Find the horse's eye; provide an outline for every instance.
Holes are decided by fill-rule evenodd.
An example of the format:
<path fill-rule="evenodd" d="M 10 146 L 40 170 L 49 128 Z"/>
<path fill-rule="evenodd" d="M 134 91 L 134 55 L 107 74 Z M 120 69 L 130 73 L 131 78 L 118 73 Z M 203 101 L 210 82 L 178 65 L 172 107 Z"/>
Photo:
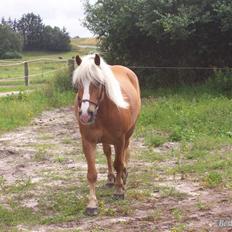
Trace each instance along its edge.
<path fill-rule="evenodd" d="M 78 93 L 78 89 L 79 89 L 77 84 L 76 83 L 73 87 L 76 93 L 77 91 Z"/>
<path fill-rule="evenodd" d="M 97 81 L 95 84 L 96 87 L 99 87 L 100 85 L 99 81 L 98 83 Z"/>

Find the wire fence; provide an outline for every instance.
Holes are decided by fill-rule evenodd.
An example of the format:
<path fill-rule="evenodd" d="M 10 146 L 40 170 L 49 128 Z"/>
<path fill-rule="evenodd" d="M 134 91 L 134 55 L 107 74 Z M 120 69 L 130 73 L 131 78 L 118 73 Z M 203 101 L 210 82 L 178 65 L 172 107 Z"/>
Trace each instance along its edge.
<path fill-rule="evenodd" d="M 172 66 L 129 66 L 129 68 L 134 69 L 166 69 L 183 70 L 225 70 L 232 69 L 232 67 L 188 67 Z"/>
<path fill-rule="evenodd" d="M 27 60 L 20 62 L 16 61 L 14 62 L 10 61 L 6 61 L 0 60 L 0 87 L 4 86 L 17 85 L 24 85 L 28 86 L 30 84 L 42 83 L 48 81 L 52 75 L 49 75 L 64 70 L 69 70 L 71 74 L 75 67 L 74 60 L 72 59 L 68 59 L 58 58 L 58 59 L 46 57 L 42 57 L 42 58 Z"/>
<path fill-rule="evenodd" d="M 46 82 L 52 74 L 67 69 L 72 73 L 75 67 L 74 59 L 64 59 L 61 57 L 57 58 L 45 57 L 40 58 L 22 61 L 21 62 L 15 61 L 16 62 L 10 61 L 0 60 L 0 86 L 21 85 L 26 85 Z M 155 70 L 167 70 L 171 70 L 175 71 L 182 70 L 190 70 L 195 71 L 199 70 L 206 71 L 232 70 L 232 67 L 204 67 L 172 66 L 127 66 L 134 70 L 139 70 L 143 71 L 150 70 L 150 71 Z"/>

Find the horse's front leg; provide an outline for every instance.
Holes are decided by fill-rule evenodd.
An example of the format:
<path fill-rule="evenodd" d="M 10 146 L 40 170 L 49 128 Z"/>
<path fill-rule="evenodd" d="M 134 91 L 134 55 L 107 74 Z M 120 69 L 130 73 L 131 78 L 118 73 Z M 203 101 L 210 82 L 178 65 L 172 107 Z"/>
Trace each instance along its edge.
<path fill-rule="evenodd" d="M 115 191 L 114 195 L 115 199 L 124 199 L 124 193 L 125 191 L 123 179 L 123 175 L 126 169 L 125 160 L 125 137 L 121 137 L 119 141 L 114 145 L 115 149 L 115 156 L 114 167 L 116 171 L 115 189 Z"/>
<path fill-rule="evenodd" d="M 106 186 L 111 187 L 115 186 L 114 185 L 115 180 L 115 176 L 113 172 L 112 158 L 111 157 L 112 154 L 110 145 L 108 144 L 103 143 L 103 150 L 105 155 L 106 155 L 108 167 L 108 177 L 107 181 Z"/>
<path fill-rule="evenodd" d="M 98 204 L 96 196 L 95 187 L 97 179 L 97 174 L 95 162 L 96 146 L 96 144 L 95 143 L 91 143 L 88 141 L 84 139 L 82 139 L 83 151 L 85 155 L 88 167 L 87 176 L 88 181 L 89 185 L 89 201 L 86 209 L 86 213 L 91 216 L 96 215 L 97 215 L 98 211 Z"/>

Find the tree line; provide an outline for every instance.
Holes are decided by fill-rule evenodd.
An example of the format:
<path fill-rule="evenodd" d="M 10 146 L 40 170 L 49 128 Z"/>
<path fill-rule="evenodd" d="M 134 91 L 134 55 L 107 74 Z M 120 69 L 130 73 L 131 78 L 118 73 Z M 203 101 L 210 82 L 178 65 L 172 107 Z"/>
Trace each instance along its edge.
<path fill-rule="evenodd" d="M 71 48 L 70 41 L 70 37 L 68 33 L 65 28 L 61 29 L 58 27 L 53 27 L 44 24 L 40 16 L 33 13 L 29 13 L 24 15 L 18 20 L 9 18 L 7 21 L 4 17 L 1 19 L 0 28 L 0 58 L 15 58 L 20 57 L 20 53 L 22 50 L 25 51 L 41 50 L 50 51 L 69 51 Z"/>
<path fill-rule="evenodd" d="M 96 35 L 100 38 L 100 46 L 109 61 L 113 63 L 122 63 L 126 65 L 139 66 L 189 66 L 218 67 L 231 66 L 232 62 L 232 0 L 124 0 L 98 0 L 95 4 L 85 3 L 85 26 Z M 178 81 L 178 77 L 182 80 L 192 71 L 164 71 L 157 71 L 157 76 L 161 73 L 162 78 L 157 78 L 158 82 L 163 80 L 166 72 L 171 81 Z M 203 74 L 199 75 L 198 71 L 194 71 L 190 81 L 198 81 L 202 78 Z M 155 72 L 154 70 L 146 71 L 147 76 Z"/>

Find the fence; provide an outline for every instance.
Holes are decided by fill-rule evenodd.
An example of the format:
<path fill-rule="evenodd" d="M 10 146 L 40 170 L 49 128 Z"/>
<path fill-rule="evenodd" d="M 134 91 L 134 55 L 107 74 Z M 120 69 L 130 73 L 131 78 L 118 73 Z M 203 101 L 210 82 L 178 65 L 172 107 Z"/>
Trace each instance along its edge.
<path fill-rule="evenodd" d="M 60 57 L 56 59 L 45 57 L 38 59 L 12 63 L 12 61 L 0 61 L 0 81 L 0 87 L 4 86 L 4 83 L 10 86 L 14 85 L 20 81 L 24 81 L 24 85 L 27 86 L 33 82 L 41 83 L 47 79 L 49 79 L 49 75 L 55 72 L 63 70 L 68 68 L 70 75 L 70 77 L 75 67 L 74 59 L 64 59 Z M 231 70 L 231 68 L 219 67 L 176 67 L 168 66 L 170 67 L 152 66 L 130 66 L 129 68 L 136 71 L 139 75 L 140 79 L 140 84 L 145 87 L 148 86 L 166 85 L 175 83 L 179 83 L 198 82 L 204 80 L 204 78 L 216 71 Z M 38 72 L 38 68 L 38 63 L 51 63 L 55 64 L 44 70 L 43 67 L 41 72 Z M 1 72 L 1 68 L 9 70 L 5 71 L 6 78 L 1 76 L 4 72 Z M 20 71 L 19 68 L 14 72 L 12 71 L 13 67 L 22 67 Z M 41 76 L 46 78 L 42 80 L 37 78 Z M 37 67 L 31 68 L 34 64 L 37 65 Z M 22 72 L 21 76 L 17 75 Z M 35 73 L 32 72 L 37 70 Z"/>
<path fill-rule="evenodd" d="M 0 61 L 0 86 L 3 86 L 5 82 L 5 84 L 10 85 L 9 83 L 18 83 L 23 81 L 25 86 L 28 86 L 31 81 L 34 80 L 40 76 L 47 77 L 51 74 L 62 70 L 68 69 L 70 74 L 70 76 L 75 67 L 75 64 L 74 59 L 53 59 L 45 57 L 43 58 L 42 58 L 13 63 L 9 61 Z M 44 71 L 44 64 L 52 64 L 47 69 L 46 67 Z M 42 63 L 43 65 L 38 66 L 38 63 Z M 38 72 L 38 69 L 42 69 L 42 71 Z M 29 68 L 34 65 L 34 68 Z M 53 70 L 48 70 L 51 69 Z"/>

